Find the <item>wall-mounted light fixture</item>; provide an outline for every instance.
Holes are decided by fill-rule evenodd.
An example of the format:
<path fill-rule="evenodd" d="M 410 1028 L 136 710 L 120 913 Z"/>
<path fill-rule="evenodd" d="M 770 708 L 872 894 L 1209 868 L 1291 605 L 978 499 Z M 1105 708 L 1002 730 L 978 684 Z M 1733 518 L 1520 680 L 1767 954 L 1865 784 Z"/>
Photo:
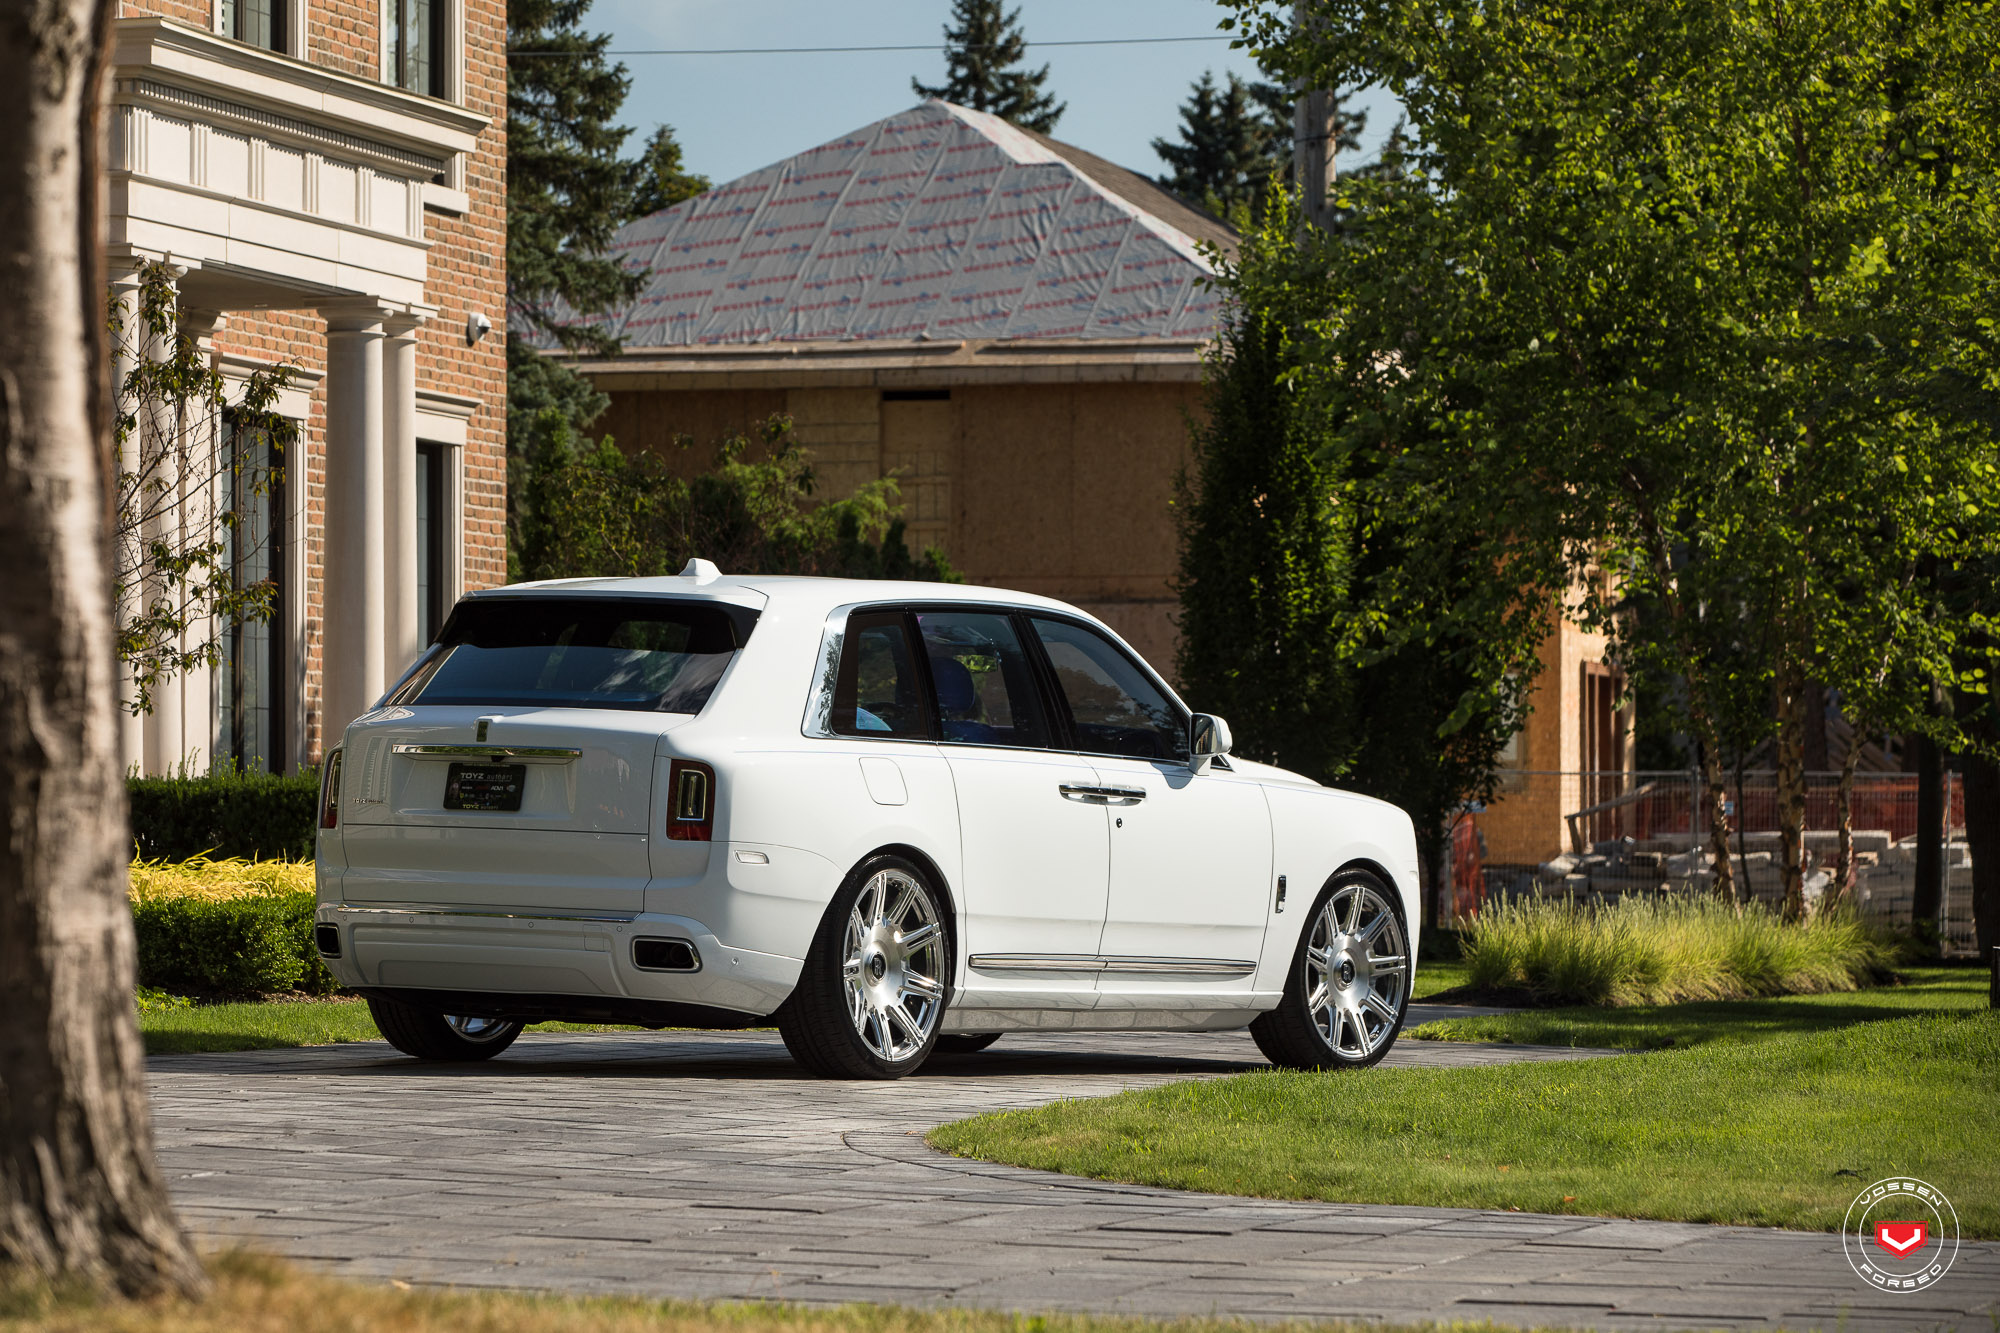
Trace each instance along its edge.
<path fill-rule="evenodd" d="M 474 345 L 491 330 L 491 322 L 484 314 L 472 312 L 467 315 L 465 330 L 466 342 L 468 346 Z"/>

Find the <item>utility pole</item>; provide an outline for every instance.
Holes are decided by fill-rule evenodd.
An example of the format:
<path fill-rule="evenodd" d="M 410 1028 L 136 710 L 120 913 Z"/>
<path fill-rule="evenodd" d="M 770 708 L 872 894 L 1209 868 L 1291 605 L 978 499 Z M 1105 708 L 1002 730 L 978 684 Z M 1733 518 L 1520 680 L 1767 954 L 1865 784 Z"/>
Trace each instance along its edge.
<path fill-rule="evenodd" d="M 1302 79 L 1295 86 L 1293 155 L 1294 176 L 1305 221 L 1324 230 L 1331 230 L 1332 211 L 1330 202 L 1335 181 L 1336 119 L 1340 103 L 1332 91 L 1306 88 Z M 1309 21 L 1307 0 L 1294 0 L 1294 30 L 1303 32 Z"/>
<path fill-rule="evenodd" d="M 1294 155 L 1295 175 L 1305 219 L 1324 230 L 1331 230 L 1333 212 L 1331 198 L 1336 177 L 1335 156 L 1335 119 L 1340 105 L 1334 94 L 1326 90 L 1301 90 L 1294 105 Z"/>

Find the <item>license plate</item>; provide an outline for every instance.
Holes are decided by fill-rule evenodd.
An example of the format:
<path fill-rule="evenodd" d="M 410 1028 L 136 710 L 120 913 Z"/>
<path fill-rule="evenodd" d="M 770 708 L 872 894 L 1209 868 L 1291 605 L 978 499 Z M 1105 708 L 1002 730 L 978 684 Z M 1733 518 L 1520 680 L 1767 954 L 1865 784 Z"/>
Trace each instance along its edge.
<path fill-rule="evenodd" d="M 449 765 L 443 804 L 444 809 L 471 811 L 517 811 L 521 808 L 526 768 L 521 765 L 453 763 Z"/>

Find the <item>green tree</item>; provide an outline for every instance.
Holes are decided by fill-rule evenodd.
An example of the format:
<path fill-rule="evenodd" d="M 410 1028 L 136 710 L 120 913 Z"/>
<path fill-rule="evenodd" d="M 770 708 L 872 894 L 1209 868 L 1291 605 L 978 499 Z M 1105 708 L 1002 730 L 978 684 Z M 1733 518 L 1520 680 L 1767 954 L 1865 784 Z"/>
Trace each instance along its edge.
<path fill-rule="evenodd" d="M 671 126 L 660 124 L 649 138 L 637 161 L 632 164 L 632 195 L 629 210 L 633 217 L 647 216 L 699 195 L 711 187 L 708 177 L 686 171 L 683 162 L 683 150 Z"/>
<path fill-rule="evenodd" d="M 1193 428 L 1193 469 L 1183 478 L 1176 507 L 1181 527 L 1179 676 L 1195 706 L 1229 717 L 1241 753 L 1392 801 L 1410 813 L 1417 829 L 1431 919 L 1445 912 L 1443 865 L 1452 822 L 1471 801 L 1491 798 L 1498 754 L 1519 723 L 1519 698 L 1534 669 L 1540 627 L 1456 620 L 1419 639 L 1387 632 L 1368 615 L 1391 579 L 1420 581 L 1425 599 L 1446 606 L 1465 601 L 1484 579 L 1476 545 L 1463 541 L 1439 563 L 1411 563 L 1403 509 L 1374 503 L 1370 457 L 1330 460 L 1328 446 L 1343 425 L 1326 397 L 1300 391 L 1301 375 L 1319 345 L 1314 329 L 1336 302 L 1323 265 L 1297 248 L 1296 211 L 1281 189 L 1232 259 L 1214 256 L 1232 311 L 1206 369 L 1205 412 Z"/>
<path fill-rule="evenodd" d="M 1028 48 L 1020 26 L 1020 9 L 1006 10 L 1003 0 L 952 0 L 951 22 L 944 27 L 947 69 L 945 83 L 932 87 L 912 78 L 912 88 L 919 96 L 939 99 L 991 113 L 1038 133 L 1051 133 L 1067 106 L 1043 90 L 1050 72 L 1046 64 L 1038 70 L 1017 69 Z"/>
<path fill-rule="evenodd" d="M 550 438 L 549 423 L 560 422 L 579 435 L 609 401 L 567 366 L 539 355 L 538 342 L 602 354 L 615 351 L 617 341 L 593 325 L 576 319 L 613 308 L 636 293 L 641 279 L 605 255 L 615 230 L 630 217 L 635 171 L 619 154 L 629 131 L 615 122 L 631 83 L 624 66 L 606 59 L 610 37 L 581 30 L 590 0 L 509 0 L 508 125 L 508 515 L 510 564 L 523 539 L 525 485 L 534 460 Z"/>
<path fill-rule="evenodd" d="M 1219 88 L 1211 71 L 1204 71 L 1180 110 L 1179 142 L 1156 137 L 1151 148 L 1170 169 L 1160 180 L 1160 184 L 1224 217 L 1250 212 L 1253 202 L 1260 198 L 1274 171 L 1281 169 L 1277 157 L 1290 154 L 1289 124 L 1280 145 L 1269 120 L 1254 103 L 1252 87 L 1231 73 Z"/>
<path fill-rule="evenodd" d="M 1578 591 L 1581 615 L 1614 633 L 1620 655 L 1679 675 L 1709 781 L 1717 885 L 1731 885 L 1722 791 L 1723 712 L 1732 694 L 1762 692 L 1778 748 L 1788 907 L 1802 907 L 1802 702 L 1813 679 L 1845 687 L 1839 638 L 1894 612 L 1899 633 L 1867 639 L 1894 659 L 1884 684 L 1932 696 L 1974 623 L 1906 570 L 1974 568 L 1993 549 L 1994 367 L 2000 113 L 1991 66 L 1995 5 L 1904 6 L 1873 0 L 1816 0 L 1778 10 L 1754 1 L 1636 5 L 1580 0 L 1561 11 L 1496 8 L 1482 0 L 1320 0 L 1300 25 L 1290 4 L 1238 4 L 1249 42 L 1280 73 L 1326 87 L 1378 82 L 1401 99 L 1415 128 L 1403 180 L 1347 180 L 1341 195 L 1353 224 L 1317 251 L 1343 301 L 1321 326 L 1317 386 L 1346 422 L 1336 456 L 1361 457 L 1396 441 L 1378 493 L 1413 514 L 1477 518 L 1478 563 L 1492 574 L 1473 600 L 1535 611 Z M 1430 606 L 1391 583 L 1378 615 L 1406 639 L 1473 608 Z M 1418 553 L 1462 539 L 1471 519 L 1411 530 Z M 1644 600 L 1654 615 L 1624 618 L 1624 598 Z"/>
<path fill-rule="evenodd" d="M 267 461 L 296 443 L 297 424 L 274 409 L 278 396 L 290 382 L 294 368 L 286 365 L 251 372 L 232 399 L 210 356 L 176 324 L 178 296 L 172 271 L 164 262 L 140 267 L 136 302 L 129 318 L 114 292 L 107 317 L 110 341 L 132 368 L 115 390 L 114 436 L 116 459 L 111 575 L 118 652 L 134 694 L 123 703 L 133 713 L 151 713 L 155 692 L 168 681 L 198 667 L 221 665 L 225 641 L 243 625 L 268 621 L 274 611 L 275 584 L 243 577 L 269 543 L 268 524 L 259 525 L 255 512 L 282 479 L 283 469 Z M 236 440 L 260 437 L 271 450 L 237 450 Z"/>
<path fill-rule="evenodd" d="M 868 484 L 847 499 L 814 503 L 814 477 L 804 451 L 791 440 L 791 419 L 779 415 L 764 422 L 759 433 L 766 457 L 746 462 L 750 439 L 734 434 L 716 446 L 716 466 L 690 480 L 672 474 L 662 459 L 648 452 L 626 456 L 610 438 L 578 442 L 560 418 L 545 423 L 550 439 L 529 476 L 530 518 L 521 555 L 524 577 L 535 579 L 589 576 L 656 576 L 676 573 L 693 557 L 707 558 L 729 573 L 962 581 L 935 547 L 913 558 L 907 548 L 893 477 Z M 681 436 L 678 448 L 693 448 L 692 440 Z"/>

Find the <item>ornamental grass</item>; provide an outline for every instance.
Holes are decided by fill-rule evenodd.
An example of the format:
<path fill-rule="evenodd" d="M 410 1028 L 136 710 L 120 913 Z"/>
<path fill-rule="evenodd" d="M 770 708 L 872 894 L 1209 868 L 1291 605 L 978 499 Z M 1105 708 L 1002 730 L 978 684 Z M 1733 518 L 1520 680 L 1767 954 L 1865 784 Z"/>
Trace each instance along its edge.
<path fill-rule="evenodd" d="M 1736 906 L 1706 898 L 1625 899 L 1611 905 L 1580 903 L 1571 898 L 1530 897 L 1490 906 L 1462 926 L 1469 989 L 1534 1004 L 1637 1005 L 1853 990 L 1890 979 L 1895 949 L 1848 911 L 1831 911 L 1791 924 L 1759 905 Z"/>

